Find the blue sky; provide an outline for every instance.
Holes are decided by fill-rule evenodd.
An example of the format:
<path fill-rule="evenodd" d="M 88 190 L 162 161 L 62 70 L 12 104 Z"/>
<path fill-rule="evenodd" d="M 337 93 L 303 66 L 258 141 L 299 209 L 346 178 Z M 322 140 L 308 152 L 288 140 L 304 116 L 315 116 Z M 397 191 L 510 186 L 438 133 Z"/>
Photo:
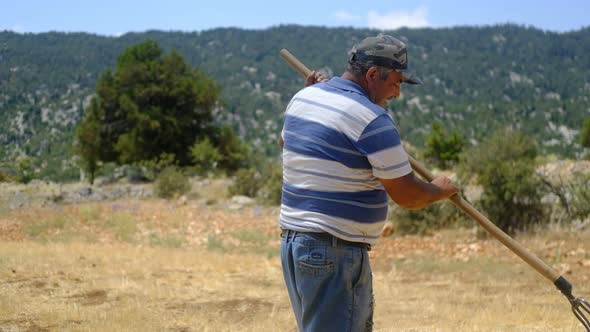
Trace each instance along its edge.
<path fill-rule="evenodd" d="M 489 25 L 501 23 L 516 23 L 553 31 L 565 32 L 590 26 L 590 0 L 437 0 L 375 1 L 349 0 L 293 0 L 289 2 L 253 0 L 191 0 L 145 0 L 141 1 L 135 0 L 51 0 L 0 0 L 0 30 L 10 30 L 18 32 L 39 32 L 54 31 L 77 32 L 81 31 L 107 35 L 119 35 L 129 31 L 161 30 L 200 31 L 218 27 L 238 27 L 252 29 L 261 29 L 282 24 L 316 25 L 333 27 L 347 26 L 388 30 L 402 27 L 448 27 L 460 25 Z"/>

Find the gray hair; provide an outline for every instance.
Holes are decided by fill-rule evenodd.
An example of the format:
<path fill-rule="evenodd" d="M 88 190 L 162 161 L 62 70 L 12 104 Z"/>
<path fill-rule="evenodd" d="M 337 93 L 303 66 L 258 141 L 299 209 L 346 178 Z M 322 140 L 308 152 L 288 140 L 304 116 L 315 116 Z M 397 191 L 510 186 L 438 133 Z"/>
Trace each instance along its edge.
<path fill-rule="evenodd" d="M 356 77 L 365 76 L 368 71 L 371 67 L 376 67 L 379 73 L 381 80 L 386 80 L 389 74 L 394 70 L 392 69 L 374 65 L 363 62 L 349 61 L 346 67 L 346 71 L 350 72 L 352 74 Z"/>

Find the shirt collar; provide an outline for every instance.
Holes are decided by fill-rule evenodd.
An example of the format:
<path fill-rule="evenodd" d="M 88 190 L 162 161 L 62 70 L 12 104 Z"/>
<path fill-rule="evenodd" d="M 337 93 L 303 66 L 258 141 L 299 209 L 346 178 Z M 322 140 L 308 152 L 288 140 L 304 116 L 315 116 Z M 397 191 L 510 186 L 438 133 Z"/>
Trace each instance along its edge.
<path fill-rule="evenodd" d="M 365 90 L 360 86 L 352 81 L 338 77 L 334 77 L 328 81 L 327 84 L 337 88 L 340 89 L 344 90 L 358 93 L 362 95 L 367 96 L 367 94 Z"/>

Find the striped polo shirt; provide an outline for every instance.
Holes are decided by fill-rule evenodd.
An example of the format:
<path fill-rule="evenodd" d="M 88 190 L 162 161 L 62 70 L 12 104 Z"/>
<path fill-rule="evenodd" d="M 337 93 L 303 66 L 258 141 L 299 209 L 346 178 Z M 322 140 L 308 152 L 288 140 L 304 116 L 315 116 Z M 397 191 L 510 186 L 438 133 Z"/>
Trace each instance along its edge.
<path fill-rule="evenodd" d="M 282 134 L 284 140 L 283 157 L 283 179 L 282 200 L 279 224 L 281 228 L 305 232 L 327 232 L 344 240 L 376 244 L 388 212 L 387 193 L 378 178 L 389 179 L 404 176 L 411 172 L 411 167 L 392 119 L 385 109 L 371 102 L 364 90 L 354 82 L 336 77 L 325 83 L 318 83 L 303 89 L 294 96 L 287 107 Z"/>

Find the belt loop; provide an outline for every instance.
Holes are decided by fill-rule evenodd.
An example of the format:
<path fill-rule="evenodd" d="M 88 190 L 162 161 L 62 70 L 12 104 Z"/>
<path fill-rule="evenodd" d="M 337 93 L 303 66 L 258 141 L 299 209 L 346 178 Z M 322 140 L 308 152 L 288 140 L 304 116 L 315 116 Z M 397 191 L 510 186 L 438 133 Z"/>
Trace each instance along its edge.
<path fill-rule="evenodd" d="M 336 236 L 332 235 L 332 246 L 333 248 L 337 247 L 337 243 L 338 239 Z"/>

